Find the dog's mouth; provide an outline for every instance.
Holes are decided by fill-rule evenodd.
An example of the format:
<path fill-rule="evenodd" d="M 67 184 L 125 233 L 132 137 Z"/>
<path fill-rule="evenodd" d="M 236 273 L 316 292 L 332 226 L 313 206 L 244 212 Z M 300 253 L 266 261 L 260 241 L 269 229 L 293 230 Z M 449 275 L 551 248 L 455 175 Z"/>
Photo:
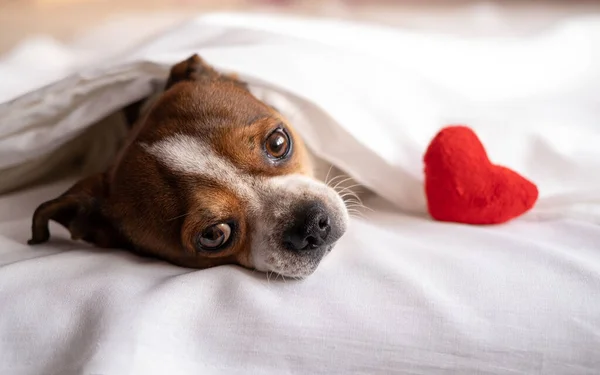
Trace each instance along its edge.
<path fill-rule="evenodd" d="M 287 251 L 281 252 L 274 256 L 268 257 L 264 265 L 268 274 L 272 273 L 287 278 L 302 279 L 307 277 L 314 273 L 325 256 L 332 251 L 336 244 L 330 244 L 312 249 L 308 252 L 299 254 Z"/>

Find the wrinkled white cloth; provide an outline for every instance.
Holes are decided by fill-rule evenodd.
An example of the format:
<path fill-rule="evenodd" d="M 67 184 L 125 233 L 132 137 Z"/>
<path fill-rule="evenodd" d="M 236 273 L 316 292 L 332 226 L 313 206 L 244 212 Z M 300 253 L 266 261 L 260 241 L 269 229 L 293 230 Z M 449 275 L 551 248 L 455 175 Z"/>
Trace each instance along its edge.
<path fill-rule="evenodd" d="M 28 247 L 30 216 L 38 201 L 55 197 L 69 185 L 62 183 L 0 199 L 0 373 L 13 375 L 70 374 L 208 375 L 219 374 L 382 374 L 545 374 L 594 375 L 600 371 L 600 250 L 600 228 L 583 221 L 564 219 L 545 222 L 515 221 L 505 226 L 477 227 L 437 223 L 429 220 L 391 213 L 377 205 L 367 220 L 353 220 L 347 234 L 314 274 L 303 281 L 283 280 L 231 266 L 195 271 L 117 251 L 103 251 L 70 241 L 67 231 L 53 224 L 54 242 L 33 248 Z"/>
<path fill-rule="evenodd" d="M 353 175 L 361 182 L 405 211 L 425 213 L 422 183 L 422 155 L 428 143 L 438 130 L 447 124 L 462 123 L 473 127 L 481 138 L 492 160 L 515 169 L 537 183 L 541 194 L 539 209 L 551 210 L 559 206 L 562 213 L 576 211 L 576 215 L 589 215 L 589 211 L 574 206 L 600 200 L 600 174 L 589 172 L 600 169 L 600 110 L 597 101 L 600 83 L 600 18 L 580 19 L 563 23 L 546 33 L 525 38 L 463 38 L 411 33 L 378 27 L 331 21 L 317 21 L 269 16 L 214 15 L 201 17 L 156 37 L 151 42 L 108 56 L 70 53 L 75 56 L 59 66 L 83 69 L 64 79 L 0 106 L 0 170 L 46 155 L 86 128 L 121 106 L 150 93 L 152 79 L 163 78 L 169 66 L 196 52 L 220 69 L 237 72 L 279 107 L 287 115 L 317 154 Z M 9 99 L 21 92 L 13 88 L 0 96 Z"/>
<path fill-rule="evenodd" d="M 376 205 L 368 220 L 354 220 L 347 235 L 314 275 L 303 281 L 266 280 L 262 275 L 230 266 L 196 272 L 117 251 L 101 251 L 68 241 L 65 231 L 53 225 L 58 240 L 32 249 L 24 244 L 29 236 L 30 216 L 37 204 L 64 191 L 65 183 L 0 198 L 0 374 L 346 374 L 350 373 L 479 374 L 597 374 L 600 370 L 600 178 L 600 108 L 596 103 L 600 86 L 600 18 L 575 19 L 528 38 L 472 38 L 413 33 L 360 24 L 281 17 L 220 14 L 204 16 L 159 35 L 147 43 L 108 53 L 35 43 L 0 62 L 0 78 L 13 77 L 0 90 L 0 179 L 18 177 L 22 167 L 34 176 L 56 152 L 64 150 L 91 125 L 125 104 L 150 93 L 155 80 L 164 78 L 169 66 L 197 52 L 218 68 L 239 73 L 258 95 L 281 109 L 316 152 L 401 209 L 419 215 L 405 216 Z M 475 128 L 493 161 L 519 171 L 537 183 L 542 197 L 533 212 L 505 226 L 475 227 L 437 223 L 424 216 L 422 155 L 431 138 L 443 125 L 462 122 Z M 47 72 L 27 75 L 31 58 L 46 47 Z M 22 81 L 13 79 L 21 71 Z"/>

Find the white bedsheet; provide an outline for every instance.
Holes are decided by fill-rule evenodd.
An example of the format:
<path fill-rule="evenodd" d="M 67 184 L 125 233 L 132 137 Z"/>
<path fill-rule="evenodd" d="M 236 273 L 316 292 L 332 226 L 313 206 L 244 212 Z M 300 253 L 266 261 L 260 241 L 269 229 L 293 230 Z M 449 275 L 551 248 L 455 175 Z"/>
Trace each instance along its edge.
<path fill-rule="evenodd" d="M 314 275 L 303 281 L 268 280 L 263 275 L 231 266 L 196 272 L 117 251 L 102 251 L 69 241 L 64 229 L 52 225 L 53 242 L 34 248 L 27 247 L 31 213 L 39 203 L 64 191 L 66 182 L 0 198 L 0 374 L 351 374 L 596 374 L 600 372 L 600 178 L 600 112 L 597 101 L 600 84 L 600 27 L 597 18 L 574 19 L 542 34 L 521 39 L 463 38 L 415 34 L 363 25 L 261 16 L 215 15 L 200 18 L 119 54 L 102 55 L 102 51 L 62 49 L 43 76 L 27 81 L 28 59 L 13 57 L 0 62 L 0 79 L 21 72 L 24 80 L 0 88 L 0 171 L 32 170 L 31 163 L 43 168 L 45 159 L 95 121 L 150 91 L 152 79 L 163 77 L 168 66 L 196 51 L 219 68 L 239 72 L 260 96 L 273 103 L 287 115 L 319 155 L 336 164 L 411 216 L 400 214 L 381 202 L 371 202 L 375 210 L 366 220 L 354 220 L 347 235 Z M 537 182 L 542 196 L 533 212 L 504 226 L 476 227 L 436 223 L 425 216 L 421 155 L 431 137 L 442 125 L 455 122 L 469 123 L 479 133 L 493 160 L 514 168 Z M 33 54 L 40 44 L 25 51 Z"/>
<path fill-rule="evenodd" d="M 73 72 L 63 79 L 24 95 L 18 84 L 0 88 L 0 97 L 6 100 L 0 107 L 0 171 L 44 159 L 47 155 L 114 110 L 151 92 L 153 79 L 164 78 L 170 65 L 196 52 L 220 69 L 237 72 L 263 97 L 274 103 L 293 123 L 319 157 L 331 161 L 404 211 L 424 214 L 426 205 L 423 193 L 422 156 L 429 141 L 442 126 L 461 122 L 475 128 L 493 160 L 519 171 L 537 183 L 541 194 L 537 214 L 589 216 L 600 223 L 600 209 L 587 204 L 600 201 L 600 174 L 589 171 L 600 170 L 600 106 L 596 105 L 600 86 L 600 16 L 565 21 L 539 35 L 520 38 L 475 38 L 413 33 L 360 24 L 269 16 L 244 16 L 224 14 L 200 17 L 119 53 L 63 47 L 55 69 L 48 68 L 47 77 L 57 78 Z M 39 60 L 23 61 L 17 53 L 0 66 L 0 77 L 23 76 L 23 87 L 33 89 L 45 81 L 28 79 L 28 70 L 35 70 Z M 34 45 L 28 55 L 44 54 L 45 45 Z"/>
<path fill-rule="evenodd" d="M 68 241 L 68 234 L 58 226 L 51 227 L 58 239 L 33 249 L 24 244 L 28 237 L 31 213 L 38 201 L 55 196 L 67 185 L 60 184 L 0 199 L 0 373 L 13 375 L 120 374 L 241 374 L 597 374 L 600 370 L 600 228 L 585 222 L 567 219 L 544 222 L 516 221 L 508 225 L 483 228 L 436 223 L 429 220 L 379 211 L 364 220 L 353 220 L 348 233 L 315 274 L 303 281 L 267 280 L 265 276 L 230 265 L 197 272 L 117 251 L 99 251 Z"/>

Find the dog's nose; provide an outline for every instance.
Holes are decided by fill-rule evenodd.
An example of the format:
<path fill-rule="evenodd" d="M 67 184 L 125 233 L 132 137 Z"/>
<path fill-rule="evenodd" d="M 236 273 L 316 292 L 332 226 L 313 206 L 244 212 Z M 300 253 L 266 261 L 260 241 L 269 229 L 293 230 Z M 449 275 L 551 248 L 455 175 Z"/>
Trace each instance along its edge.
<path fill-rule="evenodd" d="M 313 203 L 307 206 L 304 206 L 297 210 L 293 226 L 285 232 L 283 240 L 287 247 L 295 251 L 315 249 L 323 245 L 327 239 L 331 230 L 330 219 L 326 209 L 320 203 Z"/>

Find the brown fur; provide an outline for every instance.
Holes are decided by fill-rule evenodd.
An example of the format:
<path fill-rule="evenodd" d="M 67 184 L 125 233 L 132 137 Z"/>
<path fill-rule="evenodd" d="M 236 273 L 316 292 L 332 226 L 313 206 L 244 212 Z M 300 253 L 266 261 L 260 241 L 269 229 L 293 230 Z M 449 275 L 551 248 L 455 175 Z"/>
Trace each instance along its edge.
<path fill-rule="evenodd" d="M 173 67 L 167 83 L 167 90 L 147 113 L 138 118 L 123 149 L 106 172 L 83 179 L 62 195 L 39 206 L 33 216 L 31 245 L 49 241 L 48 220 L 54 220 L 68 229 L 74 239 L 81 239 L 101 247 L 119 247 L 160 258 L 182 266 L 204 268 L 227 263 L 234 263 L 250 267 L 249 243 L 252 223 L 245 221 L 244 206 L 228 187 L 198 176 L 176 174 L 143 149 L 142 144 L 151 144 L 174 134 L 190 135 L 211 143 L 218 154 L 230 160 L 239 168 L 254 175 L 272 176 L 290 173 L 310 174 L 307 152 L 296 133 L 277 112 L 251 95 L 245 84 L 230 76 L 221 75 L 195 55 Z M 229 215 L 238 218 L 238 235 L 227 250 L 214 255 L 199 253 L 194 246 L 194 238 L 208 223 L 208 217 L 224 221 Z M 294 141 L 294 154 L 283 164 L 276 166 L 265 162 L 262 150 L 264 141 L 273 129 L 283 124 Z M 137 103 L 129 109 L 134 111 L 141 106 Z M 127 117 L 136 118 L 132 111 Z"/>

